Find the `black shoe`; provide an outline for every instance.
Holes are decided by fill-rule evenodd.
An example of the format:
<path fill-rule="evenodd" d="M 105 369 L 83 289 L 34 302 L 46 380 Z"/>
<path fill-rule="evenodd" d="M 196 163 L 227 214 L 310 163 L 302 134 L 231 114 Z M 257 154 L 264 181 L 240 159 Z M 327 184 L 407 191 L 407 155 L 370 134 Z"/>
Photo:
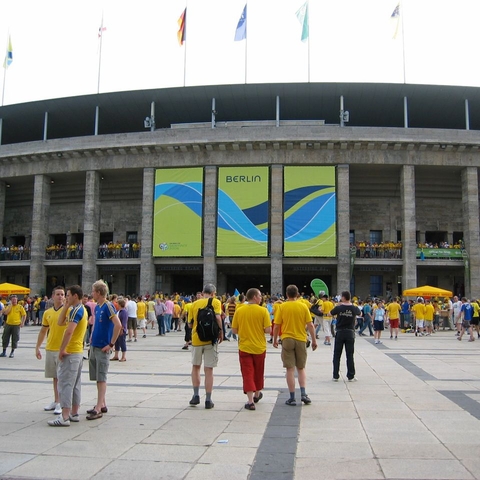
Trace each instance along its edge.
<path fill-rule="evenodd" d="M 214 404 L 211 400 L 207 401 L 209 400 L 205 401 L 205 409 L 210 409 L 214 408 Z"/>
<path fill-rule="evenodd" d="M 258 397 L 255 396 L 253 397 L 254 403 L 258 403 L 263 397 L 263 394 L 264 393 L 260 392 Z"/>
<path fill-rule="evenodd" d="M 142 338 L 146 338 L 146 337 L 145 333 Z"/>
<path fill-rule="evenodd" d="M 306 394 L 301 396 L 301 401 L 307 405 L 312 403 L 311 399 Z"/>
<path fill-rule="evenodd" d="M 273 343 L 273 339 L 270 339 L 266 342 L 272 344 Z M 480 336 L 479 337 L 480 339 Z"/>
<path fill-rule="evenodd" d="M 14 352 L 12 351 L 9 356 L 9 358 L 14 358 Z"/>
<path fill-rule="evenodd" d="M 0 355 L 0 357 L 6 357 L 6 352 L 2 352 Z"/>
<path fill-rule="evenodd" d="M 190 401 L 189 404 L 193 406 L 194 405 L 198 405 L 200 402 L 200 396 L 198 395 L 194 395 Z"/>
<path fill-rule="evenodd" d="M 288 398 L 290 399 L 286 400 L 285 404 L 288 405 L 292 406 L 296 406 L 296 400 L 294 399 Z"/>

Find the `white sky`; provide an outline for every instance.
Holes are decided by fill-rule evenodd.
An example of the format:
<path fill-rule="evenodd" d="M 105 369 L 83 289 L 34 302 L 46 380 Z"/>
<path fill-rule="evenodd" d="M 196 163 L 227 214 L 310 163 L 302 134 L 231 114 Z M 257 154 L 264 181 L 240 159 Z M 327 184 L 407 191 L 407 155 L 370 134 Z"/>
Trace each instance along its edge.
<path fill-rule="evenodd" d="M 99 47 L 98 32 L 103 10 L 105 31 L 103 35 L 100 93 L 116 91 L 208 84 L 257 83 L 286 82 L 359 82 L 404 83 L 404 52 L 406 83 L 480 86 L 479 39 L 480 0 L 402 0 L 403 38 L 401 26 L 397 39 L 392 39 L 396 23 L 389 18 L 399 0 L 310 0 L 310 42 L 301 43 L 301 26 L 294 14 L 305 0 L 247 0 L 247 41 L 233 42 L 235 30 L 246 0 L 138 0 L 132 3 L 113 0 L 1 0 L 0 5 L 0 40 L 6 45 L 9 31 L 13 46 L 13 60 L 5 79 L 5 105 L 42 99 L 97 93 Z M 181 48 L 177 42 L 178 18 L 187 4 L 187 43 Z"/>

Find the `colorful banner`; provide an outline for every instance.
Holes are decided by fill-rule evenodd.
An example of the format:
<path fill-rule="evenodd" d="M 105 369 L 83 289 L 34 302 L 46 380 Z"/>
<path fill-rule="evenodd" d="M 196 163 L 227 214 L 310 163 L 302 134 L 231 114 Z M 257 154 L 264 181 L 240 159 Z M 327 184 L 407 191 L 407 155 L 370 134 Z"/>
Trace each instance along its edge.
<path fill-rule="evenodd" d="M 153 253 L 153 257 L 198 257 L 202 255 L 201 247 L 202 243 L 203 191 L 203 168 L 196 168 L 156 169 L 154 204 Z"/>
<path fill-rule="evenodd" d="M 455 259 L 459 259 L 459 260 L 463 259 L 463 254 L 461 249 L 437 248 L 417 248 L 416 253 L 416 258 L 422 258 L 423 253 L 423 259 L 428 258 Z"/>
<path fill-rule="evenodd" d="M 287 166 L 284 170 L 284 257 L 336 257 L 336 218 L 335 167 L 324 166 L 300 167 Z"/>
<path fill-rule="evenodd" d="M 269 201 L 269 167 L 220 167 L 218 179 L 218 213 L 217 236 L 217 257 L 266 257 L 268 253 Z"/>

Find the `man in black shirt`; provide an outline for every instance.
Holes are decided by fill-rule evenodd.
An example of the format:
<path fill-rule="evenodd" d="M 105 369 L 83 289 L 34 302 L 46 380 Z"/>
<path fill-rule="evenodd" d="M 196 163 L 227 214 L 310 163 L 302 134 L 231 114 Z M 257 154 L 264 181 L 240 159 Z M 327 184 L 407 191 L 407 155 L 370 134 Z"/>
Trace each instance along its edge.
<path fill-rule="evenodd" d="M 333 380 L 338 382 L 340 362 L 344 344 L 347 358 L 347 377 L 348 381 L 354 381 L 355 374 L 354 355 L 355 331 L 355 325 L 356 317 L 361 314 L 360 310 L 350 302 L 351 296 L 349 291 L 344 291 L 341 295 L 341 302 L 330 311 L 331 315 L 337 318 L 334 350 L 333 359 Z"/>

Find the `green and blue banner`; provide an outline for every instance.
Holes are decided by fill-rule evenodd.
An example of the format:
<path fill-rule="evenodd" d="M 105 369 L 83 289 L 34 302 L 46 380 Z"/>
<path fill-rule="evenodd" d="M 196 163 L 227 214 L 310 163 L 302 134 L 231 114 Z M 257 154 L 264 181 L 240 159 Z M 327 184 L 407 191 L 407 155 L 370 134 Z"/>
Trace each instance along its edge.
<path fill-rule="evenodd" d="M 203 168 L 185 168 L 157 169 L 155 178 L 153 244 L 153 257 L 200 257 L 202 253 L 203 186 Z"/>
<path fill-rule="evenodd" d="M 269 167 L 220 167 L 218 173 L 218 209 L 217 232 L 217 257 L 266 257 L 268 253 L 269 215 Z"/>
<path fill-rule="evenodd" d="M 284 170 L 284 257 L 336 257 L 336 176 L 335 167 L 325 166 L 298 167 L 288 166 Z"/>

